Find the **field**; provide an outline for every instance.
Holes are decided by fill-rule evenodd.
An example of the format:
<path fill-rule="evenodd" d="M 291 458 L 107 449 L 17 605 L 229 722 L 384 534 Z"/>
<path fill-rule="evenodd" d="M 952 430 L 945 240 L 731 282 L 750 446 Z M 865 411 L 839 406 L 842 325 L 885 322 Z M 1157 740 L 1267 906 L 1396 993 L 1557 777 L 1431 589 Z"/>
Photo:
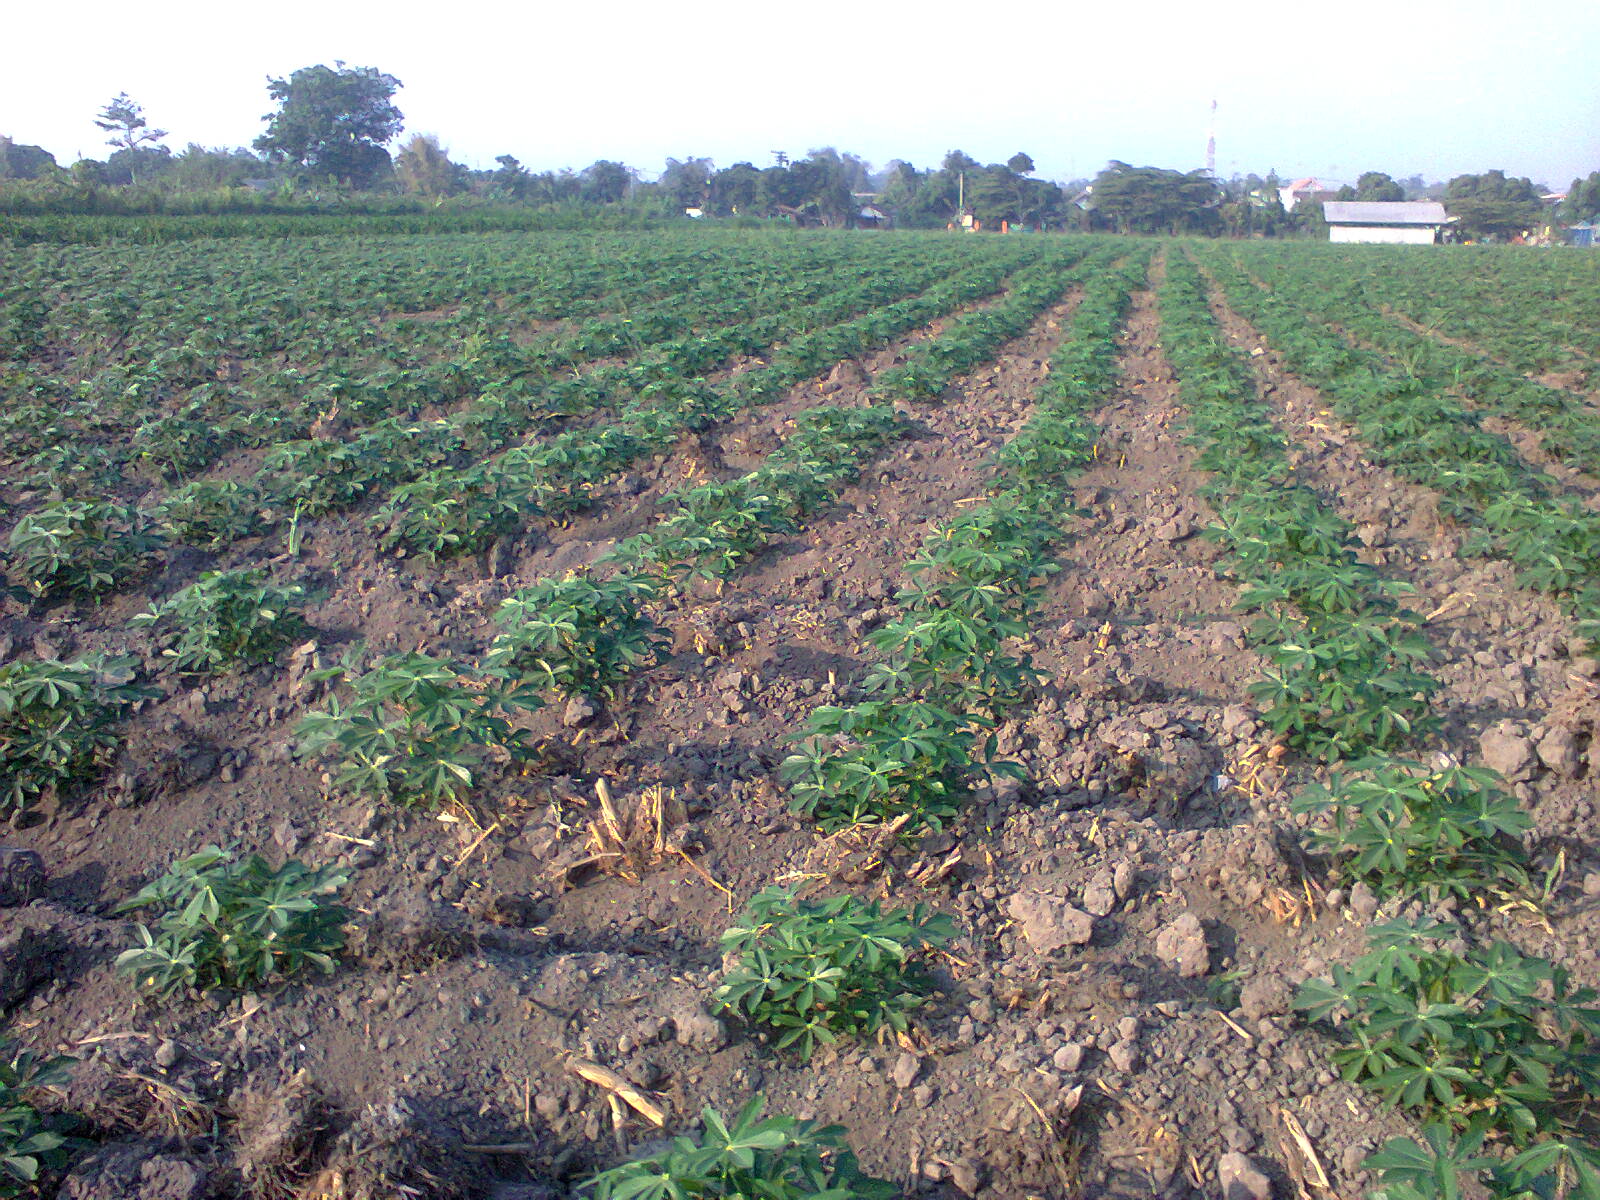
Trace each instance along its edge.
<path fill-rule="evenodd" d="M 1600 1197 L 1597 1130 L 1600 849 L 1594 838 L 1600 694 L 1600 256 L 1506 248 L 1402 248 L 1078 238 L 696 230 L 199 239 L 152 245 L 0 245 L 0 812 L 0 1030 L 0 1168 L 70 1199 L 553 1197 L 745 1107 L 837 1125 L 883 1194 L 1012 1197 L 1446 1197 L 1459 1173 L 1468 1195 Z M 744 1124 L 714 1153 L 601 1177 L 599 1197 L 880 1195 L 803 1127 Z M 29 1088 L 20 1049 L 76 1060 Z"/>

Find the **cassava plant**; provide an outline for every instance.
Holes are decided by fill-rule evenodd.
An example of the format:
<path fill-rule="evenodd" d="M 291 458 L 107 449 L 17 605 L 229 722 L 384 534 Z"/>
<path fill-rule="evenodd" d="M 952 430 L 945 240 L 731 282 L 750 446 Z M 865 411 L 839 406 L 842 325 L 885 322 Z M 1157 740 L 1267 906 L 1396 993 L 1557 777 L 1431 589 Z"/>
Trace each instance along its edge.
<path fill-rule="evenodd" d="M 298 725 L 302 753 L 335 755 L 339 763 L 334 786 L 357 793 L 428 805 L 458 800 L 475 788 L 478 768 L 495 752 L 517 762 L 532 756 L 525 731 L 515 728 L 508 718 L 520 711 L 533 711 L 542 705 L 536 688 L 494 671 L 474 672 L 463 665 L 417 653 L 389 655 L 366 672 L 349 679 L 350 699 L 342 701 L 334 694 L 327 709 L 308 714 Z M 340 666 L 313 673 L 317 680 L 345 678 L 348 668 Z"/>
<path fill-rule="evenodd" d="M 1422 1143 L 1396 1138 L 1366 1162 L 1382 1177 L 1384 1194 L 1416 1200 L 1461 1196 L 1460 1179 L 1477 1176 L 1496 1200 L 1566 1196 L 1600 1198 L 1600 1152 L 1587 1143 L 1587 1109 L 1600 1081 L 1600 1055 L 1594 1050 L 1600 1019 L 1593 989 L 1573 987 L 1566 969 L 1497 941 L 1482 949 L 1463 947 L 1454 928 L 1435 922 L 1391 921 L 1368 930 L 1368 951 L 1348 967 L 1334 967 L 1331 979 L 1312 979 L 1302 986 L 1294 1004 L 1312 1021 L 1324 1023 L 1341 1043 L 1331 1054 L 1342 1076 L 1378 1092 L 1387 1103 L 1413 1110 L 1430 1122 Z"/>
<path fill-rule="evenodd" d="M 6 545 L 14 571 L 31 594 L 41 597 L 95 597 L 111 592 L 149 565 L 152 554 L 161 545 L 161 538 L 148 528 L 142 515 L 133 509 L 98 501 L 65 500 L 53 502 L 23 516 L 13 528 Z"/>
<path fill-rule="evenodd" d="M 493 618 L 502 631 L 494 640 L 485 659 L 486 666 L 513 675 L 536 686 L 569 696 L 612 697 L 623 679 L 656 661 L 668 644 L 642 608 L 659 593 L 659 581 L 645 575 L 627 575 L 601 580 L 579 574 L 558 580 L 546 579 L 520 590 L 502 602 Z"/>
<path fill-rule="evenodd" d="M 0 810 L 19 810 L 94 776 L 120 742 L 113 728 L 133 703 L 159 693 L 133 683 L 137 660 L 129 657 L 80 660 L 66 664 L 57 660 L 15 661 L 0 667 Z"/>
<path fill-rule="evenodd" d="M 156 627 L 170 634 L 170 643 L 162 652 L 183 673 L 213 673 L 232 663 L 256 664 L 269 662 L 279 649 L 305 633 L 309 629 L 299 613 L 306 599 L 303 587 L 268 584 L 265 570 L 210 571 L 163 603 L 133 618 L 131 625 Z"/>
<path fill-rule="evenodd" d="M 761 1117 L 765 1100 L 757 1095 L 730 1122 L 709 1106 L 702 1111 L 702 1129 L 697 1136 L 678 1136 L 664 1151 L 602 1171 L 582 1185 L 593 1190 L 594 1200 L 758 1200 L 890 1200 L 900 1192 L 894 1184 L 863 1174 L 847 1144 L 842 1126 L 822 1126 L 787 1116 Z"/>
<path fill-rule="evenodd" d="M 1345 879 L 1368 881 L 1379 894 L 1424 892 L 1447 893 L 1468 901 L 1488 889 L 1525 893 L 1530 890 L 1528 854 L 1521 840 L 1533 823 L 1514 798 L 1499 789 L 1494 771 L 1460 766 L 1433 770 L 1419 763 L 1387 758 L 1353 762 L 1348 773 L 1335 774 L 1326 785 L 1313 786 L 1294 800 L 1294 811 L 1328 816 L 1327 827 L 1314 832 L 1312 846 L 1333 854 Z"/>
<path fill-rule="evenodd" d="M 980 747 L 979 736 L 989 723 L 979 714 L 955 713 L 923 699 L 901 697 L 866 701 L 848 707 L 822 706 L 812 711 L 798 751 L 784 760 L 779 770 L 792 791 L 791 810 L 807 815 L 827 833 L 861 824 L 887 823 L 902 815 L 911 818 L 906 831 L 939 830 L 959 813 L 980 768 L 996 775 L 1022 776 L 1020 764 L 993 760 L 993 735 Z"/>
<path fill-rule="evenodd" d="M 312 967 L 330 974 L 344 942 L 343 926 L 350 912 L 330 900 L 348 878 L 333 867 L 313 869 L 293 859 L 274 869 L 258 854 L 239 859 L 214 844 L 174 864 L 171 870 L 117 907 L 119 913 L 148 908 L 161 912 L 154 932 L 142 924 L 137 927 L 138 944 L 118 955 L 115 966 L 145 992 L 164 998 L 185 989 L 252 988 Z"/>
<path fill-rule="evenodd" d="M 63 1056 L 43 1058 L 26 1049 L 16 1049 L 0 1038 L 0 1197 L 33 1196 L 43 1170 L 63 1167 L 67 1157 L 67 1141 L 61 1120 L 39 1113 L 30 1094 L 41 1088 L 63 1087 L 70 1081 L 70 1067 L 76 1060 Z"/>
<path fill-rule="evenodd" d="M 792 889 L 770 887 L 755 895 L 737 923 L 722 935 L 723 954 L 739 957 L 715 995 L 717 1007 L 773 1031 L 778 1049 L 791 1048 L 808 1060 L 818 1045 L 831 1045 L 842 1037 L 873 1036 L 889 1030 L 905 1033 L 910 1012 L 922 1004 L 929 983 L 915 970 L 920 952 L 947 943 L 956 933 L 952 921 L 919 905 L 912 909 L 883 911 L 878 904 L 843 895 L 819 901 L 799 900 Z"/>
<path fill-rule="evenodd" d="M 241 538 L 260 532 L 263 527 L 263 499 L 253 488 L 231 481 L 195 480 L 171 492 L 155 511 L 157 521 L 175 540 L 209 550 L 217 550 Z"/>

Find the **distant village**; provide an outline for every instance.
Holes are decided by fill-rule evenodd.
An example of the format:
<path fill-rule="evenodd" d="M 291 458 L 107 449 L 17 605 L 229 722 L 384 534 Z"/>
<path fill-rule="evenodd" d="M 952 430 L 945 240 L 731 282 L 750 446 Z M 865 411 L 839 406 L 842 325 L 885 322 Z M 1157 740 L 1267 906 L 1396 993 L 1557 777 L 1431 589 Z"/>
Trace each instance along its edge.
<path fill-rule="evenodd" d="M 1419 244 L 1484 241 L 1593 246 L 1600 213 L 1600 170 L 1560 191 L 1496 169 L 1433 183 L 1369 170 L 1353 182 L 1217 174 L 1214 123 L 1202 168 L 1178 170 L 1112 160 L 1092 178 L 1063 182 L 1042 177 L 1031 155 L 1019 150 L 1003 161 L 984 162 L 957 148 L 923 167 L 898 157 L 881 166 L 827 146 L 796 156 L 773 149 L 765 166 L 746 160 L 719 167 L 710 157 L 668 158 L 656 175 L 604 158 L 581 169 L 532 171 L 510 153 L 496 156 L 492 170 L 455 161 L 437 135 L 412 133 L 400 141 L 405 117 L 392 102 L 401 82 L 376 68 L 311 66 L 268 84 L 277 109 L 250 147 L 167 146 L 168 131 L 152 127 L 139 102 L 122 92 L 93 118 L 112 152 L 63 164 L 43 148 L 0 136 L 0 216 L 280 213 L 480 214 L 495 208 L 513 222 L 609 223 L 664 219 L 778 221 L 804 227 L 941 229 L 1001 233 L 1093 231 L 1231 237 L 1308 237 L 1340 242 Z"/>

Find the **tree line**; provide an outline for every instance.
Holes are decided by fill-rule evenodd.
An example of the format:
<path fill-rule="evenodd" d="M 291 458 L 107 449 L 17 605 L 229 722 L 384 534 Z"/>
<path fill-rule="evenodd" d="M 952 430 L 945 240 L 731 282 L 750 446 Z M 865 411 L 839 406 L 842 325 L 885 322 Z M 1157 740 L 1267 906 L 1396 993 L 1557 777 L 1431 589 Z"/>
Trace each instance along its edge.
<path fill-rule="evenodd" d="M 745 161 L 721 168 L 706 157 L 669 158 L 654 182 L 622 162 L 601 159 L 580 170 L 532 171 L 511 154 L 500 155 L 493 169 L 474 169 L 453 160 L 437 136 L 415 132 L 392 152 L 405 120 L 394 100 L 402 82 L 384 71 L 335 62 L 267 80 L 273 106 L 251 148 L 209 148 L 193 143 L 174 153 L 131 96 L 119 92 L 94 118 L 112 151 L 104 160 L 83 159 L 63 169 L 47 151 L 0 136 L 0 212 L 295 210 L 324 206 L 356 211 L 392 211 L 428 206 L 519 205 L 632 206 L 642 215 L 669 216 L 691 210 L 710 217 L 790 220 L 802 224 L 844 227 L 885 215 L 904 228 L 940 228 L 969 220 L 980 226 L 1268 237 L 1322 232 L 1321 205 L 1283 206 L 1275 173 L 1220 180 L 1203 170 L 1182 171 L 1113 161 L 1094 177 L 1062 184 L 1037 177 L 1032 157 L 1020 151 L 1004 162 L 983 163 L 957 148 L 926 168 L 897 158 L 881 168 L 829 146 L 764 167 Z M 1418 175 L 1402 184 L 1382 172 L 1368 172 L 1335 196 L 1343 200 L 1442 199 L 1466 235 L 1509 237 L 1546 219 L 1539 185 L 1492 171 L 1429 186 Z M 1557 216 L 1570 223 L 1600 214 L 1600 171 L 1575 182 Z"/>

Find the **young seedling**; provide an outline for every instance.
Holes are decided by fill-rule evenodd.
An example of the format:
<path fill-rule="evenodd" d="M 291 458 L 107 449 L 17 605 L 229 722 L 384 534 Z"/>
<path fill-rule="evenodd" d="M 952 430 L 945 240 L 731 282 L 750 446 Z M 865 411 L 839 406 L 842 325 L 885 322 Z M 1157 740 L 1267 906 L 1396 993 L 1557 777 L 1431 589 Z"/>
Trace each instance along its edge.
<path fill-rule="evenodd" d="M 505 672 L 537 687 L 570 696 L 610 697 L 627 676 L 654 663 L 669 644 L 642 608 L 660 593 L 659 580 L 639 574 L 602 580 L 576 575 L 561 580 L 542 580 L 504 600 L 493 618 L 502 631 L 494 640 L 484 661 L 489 669 Z"/>
<path fill-rule="evenodd" d="M 957 815 L 969 792 L 972 778 L 981 765 L 994 774 L 1022 777 L 1020 764 L 994 761 L 992 735 L 978 760 L 978 733 L 988 722 L 979 714 L 958 714 L 921 699 L 867 700 L 849 707 L 822 706 L 812 711 L 800 749 L 781 764 L 780 772 L 792 791 L 791 810 L 809 816 L 827 833 L 861 824 L 887 823 L 902 815 L 909 815 L 908 833 L 940 829 Z"/>

